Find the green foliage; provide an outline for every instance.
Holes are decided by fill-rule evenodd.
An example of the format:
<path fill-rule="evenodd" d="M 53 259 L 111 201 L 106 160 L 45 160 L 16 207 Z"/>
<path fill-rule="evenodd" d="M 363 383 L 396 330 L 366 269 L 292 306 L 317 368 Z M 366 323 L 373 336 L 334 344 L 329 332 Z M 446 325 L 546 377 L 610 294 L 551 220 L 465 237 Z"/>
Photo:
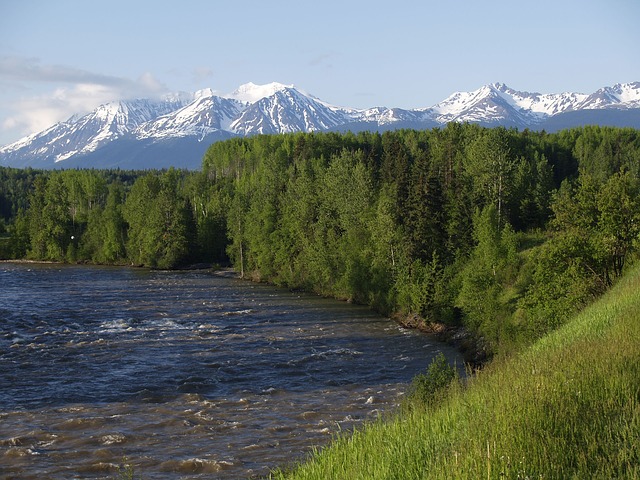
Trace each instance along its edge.
<path fill-rule="evenodd" d="M 129 257 L 133 263 L 137 264 L 155 266 L 158 253 L 158 238 L 162 213 L 156 207 L 155 199 L 160 195 L 160 179 L 155 175 L 151 173 L 135 181 L 127 198 L 123 211 L 124 218 L 129 226 L 127 248 Z"/>
<path fill-rule="evenodd" d="M 178 172 L 171 170 L 159 176 L 151 173 L 138 179 L 132 187 L 124 206 L 123 215 L 129 226 L 127 246 L 129 257 L 133 263 L 158 268 L 172 268 L 178 266 L 188 258 L 190 242 L 191 211 L 185 199 L 180 196 L 178 190 Z"/>
<path fill-rule="evenodd" d="M 206 175 L 200 174 L 187 176 L 184 183 L 183 195 L 191 206 L 196 233 L 193 256 L 201 261 L 208 262 L 222 262 L 226 256 L 225 252 L 228 244 L 227 231 L 227 217 L 232 191 L 232 187 L 229 181 L 222 179 L 213 183 Z"/>
<path fill-rule="evenodd" d="M 157 173 L 139 172 L 72 170 L 47 172 L 27 171 L 0 168 L 0 177 L 5 183 L 0 185 L 0 195 L 9 200 L 7 232 L 12 236 L 3 245 L 3 256 L 39 260 L 106 263 L 131 263 L 165 268 L 174 267 L 188 261 L 224 262 L 226 258 L 226 206 L 229 193 L 222 188 L 223 182 L 215 188 L 203 174 L 171 171 Z M 26 208 L 12 213 L 15 206 L 25 204 Z M 11 188 L 19 184 L 24 190 L 18 192 Z"/>
<path fill-rule="evenodd" d="M 0 167 L 0 216 L 7 225 L 17 216 L 18 212 L 27 210 L 29 203 L 28 196 L 36 176 L 40 175 L 40 172 L 32 169 L 20 169 Z"/>
<path fill-rule="evenodd" d="M 553 239 L 535 250 L 535 257 L 531 282 L 523 296 L 518 302 L 520 322 L 528 337 L 532 339 L 539 338 L 561 325 L 573 314 L 585 306 L 604 290 L 597 276 L 582 263 L 582 254 L 586 247 L 576 237 L 562 236 Z"/>
<path fill-rule="evenodd" d="M 429 365 L 425 373 L 419 374 L 413 379 L 409 389 L 409 400 L 412 406 L 424 406 L 428 407 L 436 404 L 445 391 L 457 377 L 457 373 L 455 367 L 449 364 L 444 354 L 441 351 L 432 361 Z"/>
<path fill-rule="evenodd" d="M 436 252 L 434 251 L 430 262 L 424 263 L 417 259 L 409 266 L 403 265 L 399 266 L 396 272 L 396 280 L 393 292 L 395 296 L 394 301 L 400 311 L 408 315 L 416 314 L 428 321 L 452 323 L 452 314 L 451 310 L 453 306 L 447 287 L 450 279 Z"/>
<path fill-rule="evenodd" d="M 24 210 L 20 210 L 14 220 L 12 225 L 7 229 L 10 236 L 7 247 L 6 258 L 14 259 L 19 258 L 25 258 L 27 255 L 27 249 L 31 243 L 30 236 L 30 228 L 29 219 Z"/>
<path fill-rule="evenodd" d="M 598 213 L 597 228 L 604 253 L 604 261 L 605 277 L 610 281 L 622 275 L 626 261 L 636 242 L 640 233 L 640 178 L 632 176 L 629 172 L 621 171 L 611 176 L 598 192 L 597 199 L 597 207 Z"/>
<path fill-rule="evenodd" d="M 457 299 L 457 305 L 463 310 L 465 325 L 473 331 L 481 333 L 495 347 L 512 335 L 510 322 L 511 310 L 508 296 L 506 299 L 504 292 L 514 281 L 514 276 L 517 272 L 520 260 L 517 254 L 517 242 L 512 228 L 508 223 L 500 229 L 497 207 L 491 203 L 481 211 L 477 212 L 474 221 L 474 233 L 477 243 L 460 274 L 460 289 Z"/>
<path fill-rule="evenodd" d="M 534 262 L 532 281 L 519 304 L 521 320 L 535 338 L 559 326 L 572 314 L 586 305 L 612 285 L 622 274 L 630 254 L 635 249 L 640 231 L 640 180 L 626 172 L 618 172 L 601 183 L 589 174 L 582 174 L 575 185 L 564 183 L 556 195 L 552 205 L 555 215 L 553 221 L 554 235 L 546 244 L 539 248 Z"/>
<path fill-rule="evenodd" d="M 102 246 L 99 250 L 98 256 L 96 260 L 101 263 L 113 263 L 125 258 L 125 253 L 126 227 L 122 212 L 122 206 L 124 195 L 122 188 L 120 184 L 115 183 L 110 185 L 105 207 L 102 213 L 101 223 L 102 227 Z"/>
<path fill-rule="evenodd" d="M 512 191 L 515 187 L 514 176 L 516 169 L 516 162 L 509 146 L 510 136 L 504 128 L 497 128 L 484 131 L 482 135 L 476 138 L 469 148 L 466 164 L 466 173 L 471 177 L 474 187 L 474 194 L 479 200 L 480 204 L 491 204 L 496 207 L 498 226 L 502 225 L 505 206 L 512 195 Z"/>
<path fill-rule="evenodd" d="M 29 235 L 31 242 L 31 250 L 27 251 L 30 258 L 48 260 L 63 261 L 68 247 L 71 243 L 73 234 L 72 225 L 72 220 L 69 210 L 69 202 L 67 198 L 62 174 L 55 172 L 48 180 L 39 177 L 35 184 L 35 190 L 32 195 L 30 201 Z"/>

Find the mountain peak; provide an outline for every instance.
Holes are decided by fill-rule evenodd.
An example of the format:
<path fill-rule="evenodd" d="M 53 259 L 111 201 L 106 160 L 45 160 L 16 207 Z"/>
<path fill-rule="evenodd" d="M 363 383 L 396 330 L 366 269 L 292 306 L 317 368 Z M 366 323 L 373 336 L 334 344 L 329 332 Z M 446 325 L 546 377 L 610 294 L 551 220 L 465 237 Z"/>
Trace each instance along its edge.
<path fill-rule="evenodd" d="M 634 82 L 630 83 L 619 83 L 610 88 L 613 93 L 614 93 L 620 103 L 632 104 L 636 106 L 640 104 L 640 82 Z"/>
<path fill-rule="evenodd" d="M 195 92 L 193 96 L 195 98 L 193 99 L 197 99 L 215 96 L 215 92 L 213 89 L 209 88 L 205 88 Z"/>
<path fill-rule="evenodd" d="M 271 96 L 280 91 L 289 88 L 296 88 L 292 85 L 285 85 L 277 82 L 273 82 L 263 85 L 259 85 L 249 82 L 238 87 L 235 91 L 225 97 L 238 100 L 247 103 L 255 103 L 263 98 Z"/>
<path fill-rule="evenodd" d="M 512 89 L 507 85 L 504 83 L 496 82 L 489 85 L 493 90 L 503 93 L 506 93 L 513 92 L 513 89 Z"/>

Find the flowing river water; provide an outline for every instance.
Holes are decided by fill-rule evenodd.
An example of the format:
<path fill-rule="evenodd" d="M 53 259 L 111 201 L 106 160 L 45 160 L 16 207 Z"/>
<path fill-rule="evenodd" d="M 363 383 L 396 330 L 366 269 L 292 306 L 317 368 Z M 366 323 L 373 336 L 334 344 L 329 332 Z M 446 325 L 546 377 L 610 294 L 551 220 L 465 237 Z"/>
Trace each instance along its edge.
<path fill-rule="evenodd" d="M 171 272 L 127 268 L 1 263 L 0 268 L 0 479 L 27 479 L 116 478 L 124 458 L 143 479 L 188 478 L 245 478 L 266 476 L 271 469 L 304 459 L 314 446 L 325 446 L 337 432 L 352 430 L 397 406 L 412 377 L 424 370 L 438 351 L 460 366 L 463 362 L 455 350 L 415 331 L 407 330 L 361 306 L 244 281 L 207 271 Z"/>

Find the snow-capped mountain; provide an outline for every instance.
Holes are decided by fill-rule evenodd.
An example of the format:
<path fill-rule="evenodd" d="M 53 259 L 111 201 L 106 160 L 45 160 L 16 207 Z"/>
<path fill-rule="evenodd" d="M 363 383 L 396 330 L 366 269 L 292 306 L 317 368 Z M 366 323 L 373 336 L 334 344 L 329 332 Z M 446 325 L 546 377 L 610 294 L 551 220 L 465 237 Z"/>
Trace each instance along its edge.
<path fill-rule="evenodd" d="M 142 99 L 109 103 L 84 116 L 76 116 L 0 149 L 0 165 L 45 168 L 87 167 L 156 168 L 166 167 L 199 168 L 204 152 L 212 142 L 228 138 L 247 135 L 336 130 L 387 130 L 397 128 L 430 128 L 450 122 L 469 122 L 492 126 L 554 130 L 585 124 L 604 124 L 640 128 L 640 82 L 621 84 L 602 88 L 591 94 L 572 93 L 548 94 L 521 92 L 499 83 L 484 86 L 472 92 L 457 92 L 434 106 L 409 110 L 383 107 L 356 109 L 331 105 L 293 86 L 273 82 L 265 85 L 246 83 L 230 94 L 220 95 L 208 88 L 192 94 L 179 94 L 158 100 Z"/>
<path fill-rule="evenodd" d="M 348 122 L 352 111 L 331 106 L 312 96 L 303 93 L 292 86 L 284 86 L 271 94 L 252 103 L 231 123 L 230 128 L 234 133 L 242 135 L 288 133 L 304 131 L 315 131 L 328 130 Z"/>
<path fill-rule="evenodd" d="M 590 95 L 575 93 L 545 94 L 522 92 L 514 90 L 503 84 L 498 83 L 485 86 L 473 92 L 458 92 L 433 107 L 438 123 L 447 123 L 452 121 L 532 128 L 537 127 L 550 117 L 564 113 L 582 110 L 619 108 L 624 109 L 640 108 L 640 82 L 625 84 L 618 84 L 613 87 L 605 87 Z"/>
<path fill-rule="evenodd" d="M 177 137 L 193 137 L 201 139 L 212 133 L 224 130 L 230 131 L 229 126 L 245 107 L 243 103 L 237 100 L 224 98 L 215 95 L 211 89 L 205 89 L 195 93 L 192 101 L 182 107 L 155 118 L 138 126 L 139 128 L 133 130 L 136 138 L 141 139 L 153 138 L 157 139 Z"/>
<path fill-rule="evenodd" d="M 136 129 L 160 116 L 176 110 L 192 101 L 191 95 L 177 95 L 157 101 L 146 99 L 114 102 L 102 105 L 92 112 L 80 117 L 74 116 L 65 122 L 59 123 L 39 133 L 31 135 L 17 142 L 0 149 L 0 164 L 16 166 L 51 166 L 55 163 L 92 153 L 103 147 L 132 134 Z"/>

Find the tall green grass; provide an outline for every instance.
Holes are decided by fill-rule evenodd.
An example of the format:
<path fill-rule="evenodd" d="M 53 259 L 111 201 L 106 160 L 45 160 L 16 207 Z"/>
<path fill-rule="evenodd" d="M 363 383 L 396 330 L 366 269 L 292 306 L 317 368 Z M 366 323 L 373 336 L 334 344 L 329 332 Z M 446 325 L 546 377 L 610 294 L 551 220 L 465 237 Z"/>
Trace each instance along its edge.
<path fill-rule="evenodd" d="M 496 361 L 468 381 L 466 386 L 455 384 L 436 407 L 407 409 L 392 418 L 379 421 L 357 431 L 340 436 L 327 448 L 313 454 L 309 460 L 291 470 L 274 472 L 273 478 L 324 479 L 498 479 L 506 478 L 583 479 L 640 478 L 640 268 L 635 268 L 603 297 L 560 328 L 517 356 Z"/>

